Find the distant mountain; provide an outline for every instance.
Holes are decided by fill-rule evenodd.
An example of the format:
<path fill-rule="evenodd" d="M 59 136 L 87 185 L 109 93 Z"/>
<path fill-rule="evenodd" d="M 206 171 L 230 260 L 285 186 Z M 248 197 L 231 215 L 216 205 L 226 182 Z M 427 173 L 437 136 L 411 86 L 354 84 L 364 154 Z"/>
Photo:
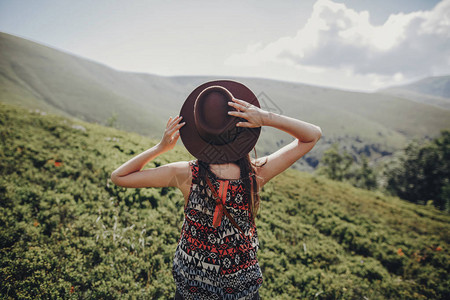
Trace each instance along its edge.
<path fill-rule="evenodd" d="M 125 129 L 147 134 L 162 124 L 168 111 L 168 107 L 175 107 L 175 96 L 180 88 L 172 85 L 168 79 L 158 76 L 121 72 L 83 58 L 72 55 L 11 35 L 0 33 L 0 84 L 1 88 L 0 97 L 1 101 L 39 108 L 72 116 L 88 121 L 103 123 L 115 113 L 118 113 L 118 123 Z"/>
<path fill-rule="evenodd" d="M 445 98 L 450 99 L 450 76 L 442 76 L 438 77 L 432 77 L 426 78 L 411 84 L 403 86 L 403 88 L 421 93 Z"/>
<path fill-rule="evenodd" d="M 450 76 L 441 76 L 439 77 L 429 77 L 407 85 L 396 86 L 385 89 L 379 91 L 379 93 L 397 96 L 420 102 L 438 106 L 443 108 L 450 109 Z"/>
<path fill-rule="evenodd" d="M 404 146 L 407 141 L 415 137 L 422 139 L 437 136 L 442 128 L 450 128 L 450 111 L 439 107 L 381 93 L 360 93 L 313 86 L 297 83 L 255 78 L 230 77 L 232 78 L 188 76 L 165 77 L 148 74 L 117 71 L 104 65 L 21 38 L 0 32 L 0 101 L 17 104 L 103 124 L 117 117 L 116 127 L 154 138 L 161 136 L 168 117 L 178 114 L 185 99 L 196 86 L 209 80 L 224 79 L 237 80 L 247 85 L 258 96 L 263 108 L 297 118 L 321 126 L 323 133 L 314 153 L 308 153 L 305 158 L 296 164 L 296 168 L 306 171 L 311 171 L 316 167 L 323 152 L 334 142 L 339 142 L 341 148 L 350 152 L 357 161 L 360 154 L 365 153 L 373 162 L 385 158 Z M 263 128 L 262 134 L 257 146 L 259 156 L 272 152 L 292 140 L 290 136 L 272 128 Z"/>

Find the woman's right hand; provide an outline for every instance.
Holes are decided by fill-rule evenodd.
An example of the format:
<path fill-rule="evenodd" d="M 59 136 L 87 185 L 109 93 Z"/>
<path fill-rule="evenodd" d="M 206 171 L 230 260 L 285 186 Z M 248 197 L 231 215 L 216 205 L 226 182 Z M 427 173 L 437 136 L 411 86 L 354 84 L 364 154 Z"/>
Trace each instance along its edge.
<path fill-rule="evenodd" d="M 228 114 L 233 116 L 243 118 L 248 122 L 239 122 L 235 125 L 239 127 L 244 127 L 253 128 L 260 127 L 266 124 L 269 114 L 268 112 L 260 108 L 245 101 L 239 99 L 233 98 L 233 101 L 228 103 L 228 105 L 233 107 L 238 111 L 229 111 Z"/>
<path fill-rule="evenodd" d="M 178 131 L 185 123 L 186 122 L 180 123 L 182 116 L 178 116 L 174 118 L 170 117 L 166 126 L 166 128 L 162 138 L 159 144 L 160 147 L 165 151 L 167 151 L 173 149 L 180 135 L 179 131 Z"/>

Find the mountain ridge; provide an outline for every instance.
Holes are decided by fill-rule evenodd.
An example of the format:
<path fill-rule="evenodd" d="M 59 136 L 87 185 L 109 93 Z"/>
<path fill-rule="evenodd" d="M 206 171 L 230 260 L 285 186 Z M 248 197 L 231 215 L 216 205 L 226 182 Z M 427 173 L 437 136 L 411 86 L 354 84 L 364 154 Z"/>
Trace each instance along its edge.
<path fill-rule="evenodd" d="M 88 121 L 103 124 L 115 117 L 118 128 L 136 132 L 157 139 L 161 134 L 169 116 L 178 114 L 183 102 L 192 90 L 204 81 L 222 79 L 214 76 L 176 76 L 170 77 L 151 74 L 119 71 L 104 65 L 17 37 L 13 37 L 0 32 L 0 101 L 8 103 L 18 103 L 27 107 L 43 109 Z M 430 138 L 438 135 L 441 128 L 450 128 L 450 111 L 434 106 L 384 94 L 355 92 L 269 79 L 241 77 L 226 77 L 243 82 L 266 104 L 264 108 L 309 122 L 322 127 L 323 135 L 315 153 L 307 154 L 307 159 L 295 165 L 297 169 L 312 172 L 323 153 L 332 143 L 339 142 L 341 150 L 348 150 L 357 162 L 361 152 L 370 149 L 367 154 L 373 163 L 386 158 L 403 147 L 412 138 Z M 268 154 L 291 141 L 292 136 L 271 128 L 264 128 L 256 147 L 259 153 Z"/>
<path fill-rule="evenodd" d="M 437 76 L 427 77 L 405 85 L 392 86 L 378 91 L 378 93 L 390 95 L 405 98 L 410 100 L 437 106 L 450 110 L 450 75 L 445 76 Z"/>

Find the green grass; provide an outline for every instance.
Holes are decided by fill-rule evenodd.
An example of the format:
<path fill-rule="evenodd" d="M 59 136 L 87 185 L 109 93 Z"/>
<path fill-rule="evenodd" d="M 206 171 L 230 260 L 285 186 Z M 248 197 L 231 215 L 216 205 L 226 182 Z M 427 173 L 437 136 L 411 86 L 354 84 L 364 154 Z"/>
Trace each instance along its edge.
<path fill-rule="evenodd" d="M 171 273 L 172 259 L 180 233 L 183 216 L 183 198 L 181 192 L 172 188 L 126 189 L 113 185 L 109 179 L 110 173 L 127 160 L 154 145 L 155 141 L 136 134 L 34 111 L 0 103 L 1 166 L 0 189 L 0 275 L 2 279 L 0 294 L 4 299 L 71 298 L 120 299 L 124 298 L 171 299 L 175 289 Z M 450 216 L 430 207 L 416 205 L 376 192 L 367 191 L 295 170 L 288 170 L 268 183 L 261 194 L 262 202 L 257 224 L 261 247 L 258 255 L 264 278 L 261 294 L 264 299 L 401 299 L 447 299 L 450 293 L 449 268 Z M 151 162 L 148 167 L 192 158 L 183 148 L 178 147 Z"/>

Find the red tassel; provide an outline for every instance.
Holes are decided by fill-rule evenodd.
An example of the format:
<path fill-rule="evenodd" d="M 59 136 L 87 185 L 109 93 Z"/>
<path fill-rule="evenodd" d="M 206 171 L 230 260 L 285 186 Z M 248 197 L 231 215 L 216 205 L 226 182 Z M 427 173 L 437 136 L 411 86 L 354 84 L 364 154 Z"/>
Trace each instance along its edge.
<path fill-rule="evenodd" d="M 219 194 L 217 195 L 214 189 L 213 192 L 212 190 L 214 196 L 216 197 L 216 205 L 213 218 L 213 227 L 217 228 L 221 223 L 222 218 L 224 213 L 224 207 L 226 200 L 228 185 L 228 181 L 220 181 Z"/>

